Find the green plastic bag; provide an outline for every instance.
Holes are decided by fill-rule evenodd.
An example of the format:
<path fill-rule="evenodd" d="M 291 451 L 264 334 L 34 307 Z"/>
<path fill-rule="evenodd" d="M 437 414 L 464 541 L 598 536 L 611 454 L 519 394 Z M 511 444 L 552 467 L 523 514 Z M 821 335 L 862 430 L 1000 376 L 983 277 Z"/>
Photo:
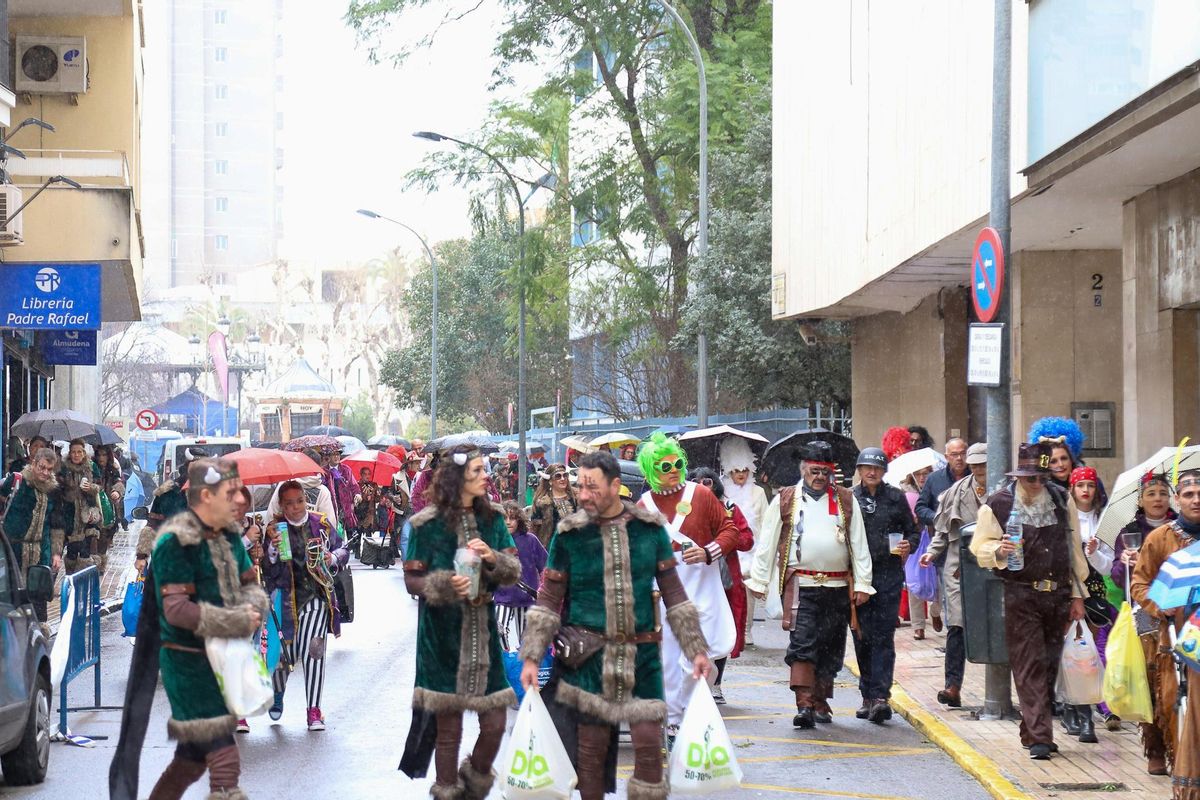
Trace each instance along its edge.
<path fill-rule="evenodd" d="M 110 528 L 115 522 L 115 513 L 111 502 L 109 498 L 102 489 L 98 495 L 102 518 L 102 528 Z"/>
<path fill-rule="evenodd" d="M 1126 601 L 1121 606 L 1117 621 L 1109 635 L 1106 648 L 1107 665 L 1105 670 L 1103 690 L 1104 700 L 1112 713 L 1129 722 L 1149 722 L 1153 720 L 1153 712 L 1147 675 L 1144 651 L 1134 625 L 1131 605 Z"/>

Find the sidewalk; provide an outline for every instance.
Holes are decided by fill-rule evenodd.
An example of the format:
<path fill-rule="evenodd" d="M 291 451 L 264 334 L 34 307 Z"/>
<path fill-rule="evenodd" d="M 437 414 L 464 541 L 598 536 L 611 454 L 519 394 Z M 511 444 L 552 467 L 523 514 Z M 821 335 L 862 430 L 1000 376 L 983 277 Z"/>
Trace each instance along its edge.
<path fill-rule="evenodd" d="M 131 523 L 128 532 L 117 531 L 112 545 L 109 550 L 107 569 L 101 580 L 101 602 L 104 609 L 102 613 L 117 609 L 111 607 L 123 600 L 125 589 L 124 576 L 134 560 L 134 550 L 141 523 Z M 52 630 L 57 630 L 61 611 L 61 594 L 63 574 L 61 569 L 55 582 L 54 593 L 48 605 L 48 623 Z"/>
<path fill-rule="evenodd" d="M 1158 800 L 1171 794 L 1170 778 L 1148 775 L 1136 724 L 1124 723 L 1119 732 L 1108 732 L 1096 713 L 1098 744 L 1083 744 L 1068 735 L 1056 719 L 1055 741 L 1061 749 L 1050 761 L 1033 761 L 1019 744 L 1018 720 L 982 721 L 974 717 L 983 705 L 984 666 L 967 663 L 962 709 L 951 709 L 936 702 L 936 693 L 944 687 L 943 674 L 945 636 L 927 627 L 925 641 L 914 641 L 911 627 L 897 628 L 895 681 L 900 691 L 893 692 L 893 706 L 928 738 L 945 748 L 958 763 L 981 780 L 995 798 L 1049 798 L 1068 797 L 1072 800 L 1098 800 L 1112 797 L 1114 792 L 1129 800 Z M 853 648 L 847 647 L 847 664 L 853 664 Z"/>

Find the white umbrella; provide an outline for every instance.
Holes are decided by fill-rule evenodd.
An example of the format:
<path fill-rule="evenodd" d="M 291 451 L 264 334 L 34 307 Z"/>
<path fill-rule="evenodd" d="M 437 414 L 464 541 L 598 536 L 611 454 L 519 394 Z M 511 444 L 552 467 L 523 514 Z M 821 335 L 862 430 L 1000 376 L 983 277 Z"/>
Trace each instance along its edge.
<path fill-rule="evenodd" d="M 933 449 L 928 447 L 901 454 L 891 461 L 884 476 L 884 481 L 893 486 L 899 488 L 904 480 L 914 472 L 930 467 L 936 470 L 944 466 L 946 462 L 944 456 Z"/>
<path fill-rule="evenodd" d="M 636 437 L 626 433 L 620 432 L 610 432 L 597 437 L 588 443 L 593 449 L 614 448 L 618 448 L 623 445 L 630 444 L 639 444 L 641 440 Z"/>
<path fill-rule="evenodd" d="M 12 424 L 10 433 L 26 440 L 39 435 L 50 441 L 69 441 L 77 437 L 95 445 L 103 442 L 98 426 L 93 423 L 82 413 L 68 409 L 60 410 L 40 410 L 25 413 Z"/>
<path fill-rule="evenodd" d="M 594 452 L 598 449 L 592 445 L 584 435 L 574 434 L 562 438 L 558 441 L 562 446 L 584 453 Z"/>
<path fill-rule="evenodd" d="M 349 455 L 367 449 L 367 447 L 361 440 L 356 437 L 347 435 L 333 437 L 342 445 L 342 455 Z"/>
<path fill-rule="evenodd" d="M 1120 474 L 1109 491 L 1109 499 L 1097 527 L 1096 536 L 1102 541 L 1115 548 L 1117 539 L 1122 528 L 1132 521 L 1138 508 L 1137 504 L 1142 477 L 1148 472 L 1170 476 L 1178 454 L 1180 471 L 1200 468 L 1200 444 L 1181 448 L 1165 446 L 1147 460 Z"/>

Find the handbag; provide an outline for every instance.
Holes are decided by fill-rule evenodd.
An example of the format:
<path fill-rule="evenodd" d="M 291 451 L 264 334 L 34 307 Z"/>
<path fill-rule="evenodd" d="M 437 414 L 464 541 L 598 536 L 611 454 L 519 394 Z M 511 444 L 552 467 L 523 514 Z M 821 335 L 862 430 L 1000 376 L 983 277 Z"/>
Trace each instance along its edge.
<path fill-rule="evenodd" d="M 606 640 L 604 636 L 596 632 L 580 626 L 567 625 L 560 628 L 554 639 L 554 649 L 557 660 L 567 668 L 573 670 L 579 669 L 587 660 L 604 647 Z"/>
<path fill-rule="evenodd" d="M 340 620 L 344 624 L 352 623 L 354 619 L 354 588 L 351 568 L 348 564 L 338 571 L 334 578 L 334 583 L 333 587 Z"/>

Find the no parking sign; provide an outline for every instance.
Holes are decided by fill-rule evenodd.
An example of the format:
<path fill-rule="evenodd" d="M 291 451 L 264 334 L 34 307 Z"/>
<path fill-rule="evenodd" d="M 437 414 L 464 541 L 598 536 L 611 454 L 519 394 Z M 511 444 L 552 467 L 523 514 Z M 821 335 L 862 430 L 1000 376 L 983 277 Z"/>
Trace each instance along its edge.
<path fill-rule="evenodd" d="M 971 296 L 977 319 L 983 323 L 990 323 L 998 312 L 1003 288 L 1005 267 L 1003 248 L 998 231 L 991 227 L 985 227 L 980 233 L 975 243 L 971 268 Z"/>

